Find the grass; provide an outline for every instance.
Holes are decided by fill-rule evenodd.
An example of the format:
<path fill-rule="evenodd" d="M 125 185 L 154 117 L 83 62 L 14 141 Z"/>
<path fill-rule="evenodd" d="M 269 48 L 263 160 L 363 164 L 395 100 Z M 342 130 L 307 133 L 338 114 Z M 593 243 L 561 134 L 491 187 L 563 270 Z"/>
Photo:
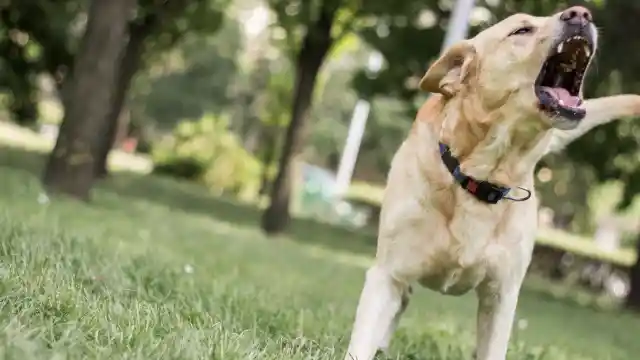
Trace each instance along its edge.
<path fill-rule="evenodd" d="M 91 205 L 64 199 L 46 201 L 36 176 L 43 161 L 38 155 L 0 148 L 0 315 L 0 358 L 5 359 L 287 359 L 340 359 L 343 355 L 364 273 L 373 250 L 370 238 L 308 221 L 295 221 L 290 234 L 274 239 L 266 239 L 254 226 L 258 215 L 254 209 L 208 196 L 195 186 L 152 177 L 121 174 L 97 187 Z M 626 313 L 599 311 L 554 298 L 528 285 L 521 295 L 517 327 L 509 359 L 536 360 L 610 360 L 636 359 L 639 348 L 640 317 Z M 419 289 L 391 346 L 396 359 L 446 360 L 468 359 L 473 341 L 474 297 L 445 297 Z"/>

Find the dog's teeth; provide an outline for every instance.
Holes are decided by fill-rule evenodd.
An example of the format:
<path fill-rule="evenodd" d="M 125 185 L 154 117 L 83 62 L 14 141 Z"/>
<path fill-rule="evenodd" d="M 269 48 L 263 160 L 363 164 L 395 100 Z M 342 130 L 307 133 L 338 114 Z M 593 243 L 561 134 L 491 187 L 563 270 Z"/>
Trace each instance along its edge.
<path fill-rule="evenodd" d="M 562 52 L 563 47 L 564 43 L 565 42 L 561 42 L 558 46 L 557 48 L 557 52 L 559 53 Z"/>
<path fill-rule="evenodd" d="M 589 47 L 587 46 L 584 47 L 585 54 L 587 58 L 591 56 L 591 51 Z"/>

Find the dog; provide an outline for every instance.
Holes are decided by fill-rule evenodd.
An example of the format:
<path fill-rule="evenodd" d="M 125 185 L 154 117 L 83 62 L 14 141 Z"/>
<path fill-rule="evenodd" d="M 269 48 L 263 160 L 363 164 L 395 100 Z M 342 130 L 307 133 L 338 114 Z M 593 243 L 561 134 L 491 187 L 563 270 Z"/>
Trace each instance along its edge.
<path fill-rule="evenodd" d="M 597 31 L 588 8 L 575 6 L 546 17 L 515 14 L 489 27 L 470 39 L 464 40 L 452 46 L 433 62 L 420 82 L 419 89 L 432 94 L 418 112 L 410 133 L 394 155 L 389 173 L 381 210 L 375 263 L 367 270 L 345 360 L 372 360 L 378 351 L 387 351 L 393 333 L 403 312 L 407 307 L 414 282 L 445 295 L 461 295 L 474 289 L 478 297 L 477 336 L 474 357 L 479 360 L 505 360 L 520 291 L 532 255 L 537 227 L 537 201 L 534 189 L 534 167 L 545 154 L 559 150 L 594 127 L 621 118 L 640 115 L 640 95 L 619 95 L 587 100 L 582 99 L 582 82 L 597 49 Z"/>

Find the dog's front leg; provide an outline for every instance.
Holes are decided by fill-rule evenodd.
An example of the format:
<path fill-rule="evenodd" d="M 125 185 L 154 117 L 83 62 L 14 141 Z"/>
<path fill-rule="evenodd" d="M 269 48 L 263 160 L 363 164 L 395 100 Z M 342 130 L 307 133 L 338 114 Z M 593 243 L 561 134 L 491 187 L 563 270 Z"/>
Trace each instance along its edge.
<path fill-rule="evenodd" d="M 478 299 L 477 334 L 477 340 L 475 356 L 475 360 L 505 360 L 514 319 L 518 300 L 519 292 L 521 284 L 509 286 L 506 284 L 495 284 L 487 283 L 481 285 L 477 290 Z"/>
<path fill-rule="evenodd" d="M 408 286 L 394 279 L 388 270 L 378 265 L 374 265 L 367 272 L 365 282 L 357 308 L 355 320 L 345 360 L 372 360 L 378 350 L 388 347 L 391 336 L 400 315 L 406 306 L 408 299 Z"/>
<path fill-rule="evenodd" d="M 616 95 L 586 100 L 584 105 L 586 110 L 586 116 L 575 129 L 566 131 L 558 130 L 554 130 L 552 141 L 547 152 L 556 152 L 561 150 L 570 143 L 597 126 L 605 124 L 617 119 L 638 116 L 640 116 L 640 95 L 626 94 L 624 95 Z"/>

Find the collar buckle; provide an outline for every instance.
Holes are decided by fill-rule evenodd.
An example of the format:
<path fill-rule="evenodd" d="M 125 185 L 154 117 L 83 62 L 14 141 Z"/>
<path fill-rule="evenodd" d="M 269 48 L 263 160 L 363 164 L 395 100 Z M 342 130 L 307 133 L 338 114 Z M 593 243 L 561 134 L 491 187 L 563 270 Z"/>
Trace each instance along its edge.
<path fill-rule="evenodd" d="M 520 198 L 514 198 L 505 196 L 502 198 L 509 200 L 517 202 L 520 202 L 528 200 L 532 195 L 532 192 L 529 190 L 525 188 L 521 187 L 518 186 L 517 188 L 526 192 L 527 193 L 524 197 Z"/>

